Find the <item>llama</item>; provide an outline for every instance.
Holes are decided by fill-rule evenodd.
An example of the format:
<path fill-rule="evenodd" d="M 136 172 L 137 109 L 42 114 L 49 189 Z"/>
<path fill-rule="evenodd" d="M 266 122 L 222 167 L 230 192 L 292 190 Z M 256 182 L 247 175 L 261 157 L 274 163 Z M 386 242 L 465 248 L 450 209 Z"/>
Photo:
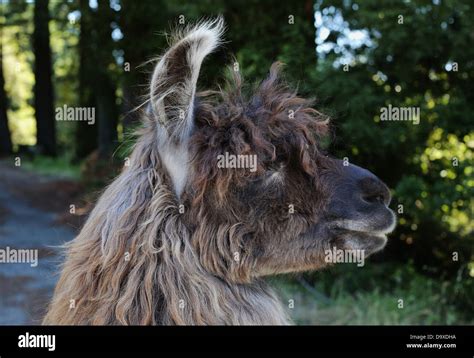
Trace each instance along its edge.
<path fill-rule="evenodd" d="M 151 78 L 148 106 L 129 164 L 103 193 L 78 236 L 65 245 L 65 262 L 43 324 L 92 325 L 279 325 L 291 323 L 281 302 L 265 281 L 267 275 L 314 270 L 328 266 L 324 251 L 336 248 L 343 250 L 363 250 L 366 256 L 382 249 L 395 222 L 395 216 L 389 208 L 390 194 L 385 184 L 369 171 L 325 155 L 318 145 L 329 129 L 327 119 L 312 107 L 312 102 L 300 97 L 286 85 L 279 75 L 282 66 L 278 63 L 272 65 L 268 76 L 251 95 L 244 95 L 241 77 L 235 70 L 226 90 L 197 92 L 196 88 L 202 60 L 220 45 L 224 27 L 222 18 L 189 27 L 171 37 L 170 47 L 158 61 Z M 218 158 L 226 153 L 239 156 L 256 156 L 254 168 L 217 166 Z"/>

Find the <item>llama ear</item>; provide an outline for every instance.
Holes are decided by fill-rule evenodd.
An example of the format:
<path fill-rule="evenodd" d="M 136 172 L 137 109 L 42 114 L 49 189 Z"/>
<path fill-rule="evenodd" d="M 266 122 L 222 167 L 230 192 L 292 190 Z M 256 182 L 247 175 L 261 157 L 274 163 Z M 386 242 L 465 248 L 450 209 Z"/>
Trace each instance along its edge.
<path fill-rule="evenodd" d="M 223 18 L 219 17 L 214 20 L 202 22 L 194 26 L 178 32 L 171 37 L 172 46 L 160 59 L 154 70 L 150 85 L 150 102 L 154 115 L 167 131 L 167 134 L 177 142 L 181 141 L 187 138 L 193 127 L 193 107 L 197 82 L 202 62 L 206 56 L 219 46 L 224 28 Z"/>
<path fill-rule="evenodd" d="M 175 193 L 180 196 L 187 181 L 188 173 L 188 153 L 187 142 L 194 125 L 194 108 L 193 108 L 197 82 L 202 62 L 206 56 L 219 46 L 224 29 L 223 18 L 219 17 L 214 20 L 200 23 L 176 34 L 171 39 L 172 45 L 159 61 L 154 70 L 150 85 L 150 103 L 153 116 L 158 122 L 158 143 L 161 159 L 173 183 Z"/>

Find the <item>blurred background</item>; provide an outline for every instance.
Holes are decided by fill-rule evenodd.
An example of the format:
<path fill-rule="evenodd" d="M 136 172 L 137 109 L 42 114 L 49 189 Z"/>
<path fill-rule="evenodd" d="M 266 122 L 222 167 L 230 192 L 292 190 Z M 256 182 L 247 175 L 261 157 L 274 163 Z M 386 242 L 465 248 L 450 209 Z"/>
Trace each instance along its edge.
<path fill-rule="evenodd" d="M 75 237 L 102 188 L 118 173 L 134 141 L 130 134 L 140 124 L 134 108 L 141 103 L 152 66 L 149 61 L 166 49 L 165 30 L 222 13 L 228 26 L 225 46 L 205 62 L 199 88 L 215 88 L 223 82 L 225 69 L 236 58 L 243 76 L 251 83 L 262 80 L 274 60 L 286 62 L 285 77 L 303 95 L 317 98 L 317 109 L 331 116 L 334 135 L 328 149 L 336 156 L 370 169 L 386 182 L 394 192 L 391 207 L 398 213 L 399 223 L 384 252 L 375 255 L 362 268 L 349 264 L 340 264 L 320 272 L 271 278 L 297 324 L 474 324 L 473 152 L 474 78 L 474 5 L 461 0 L 375 1 L 333 1 L 205 0 L 201 1 L 125 0 L 54 0 L 20 1 L 0 0 L 0 233 L 0 247 L 37 248 L 40 256 L 38 268 L 23 264 L 0 264 L 0 324 L 38 324 L 54 285 L 59 257 L 52 247 Z M 420 123 L 380 120 L 380 108 L 386 106 L 420 108 Z M 56 109 L 66 107 L 95 108 L 95 123 L 56 120 Z"/>

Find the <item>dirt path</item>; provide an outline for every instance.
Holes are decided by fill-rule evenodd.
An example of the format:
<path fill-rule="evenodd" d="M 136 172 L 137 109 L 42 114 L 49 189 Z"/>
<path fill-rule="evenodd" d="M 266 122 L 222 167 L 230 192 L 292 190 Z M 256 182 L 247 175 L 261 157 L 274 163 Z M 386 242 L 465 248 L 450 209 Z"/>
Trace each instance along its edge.
<path fill-rule="evenodd" d="M 73 181 L 49 176 L 43 176 L 16 168 L 4 162 L 0 162 L 0 250 L 15 249 L 28 249 L 37 250 L 38 259 L 35 267 L 34 262 L 26 263 L 0 263 L 0 325 L 9 324 L 39 324 L 57 279 L 57 266 L 60 261 L 56 247 L 72 239 L 75 235 L 74 221 L 68 220 L 69 212 L 69 205 L 74 204 L 74 199 L 80 191 L 80 186 Z"/>

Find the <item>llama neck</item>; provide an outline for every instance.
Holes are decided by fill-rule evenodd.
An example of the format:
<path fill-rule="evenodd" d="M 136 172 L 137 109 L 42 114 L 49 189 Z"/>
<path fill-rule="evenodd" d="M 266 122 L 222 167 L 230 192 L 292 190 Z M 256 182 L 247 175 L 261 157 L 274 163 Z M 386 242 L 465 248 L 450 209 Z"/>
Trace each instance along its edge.
<path fill-rule="evenodd" d="M 157 277 L 161 300 L 155 320 L 159 324 L 192 324 L 243 325 L 280 325 L 289 323 L 287 316 L 277 297 L 264 281 L 258 280 L 248 284 L 237 284 L 227 282 L 211 274 L 203 268 L 191 243 L 190 235 L 178 217 L 172 216 L 167 219 L 168 223 L 165 227 L 173 227 L 173 238 L 168 237 L 170 233 L 166 229 L 161 231 L 161 261 L 157 269 Z"/>
<path fill-rule="evenodd" d="M 165 302 L 163 310 L 157 320 L 157 324 L 222 325 L 282 325 L 289 324 L 289 320 L 275 295 L 265 284 L 260 282 L 249 285 L 229 285 L 223 282 L 217 283 L 213 278 L 207 283 L 199 282 L 200 287 L 189 285 L 187 291 L 180 292 L 180 299 L 177 306 L 173 300 Z M 194 294 L 198 291 L 202 294 L 199 298 Z"/>

